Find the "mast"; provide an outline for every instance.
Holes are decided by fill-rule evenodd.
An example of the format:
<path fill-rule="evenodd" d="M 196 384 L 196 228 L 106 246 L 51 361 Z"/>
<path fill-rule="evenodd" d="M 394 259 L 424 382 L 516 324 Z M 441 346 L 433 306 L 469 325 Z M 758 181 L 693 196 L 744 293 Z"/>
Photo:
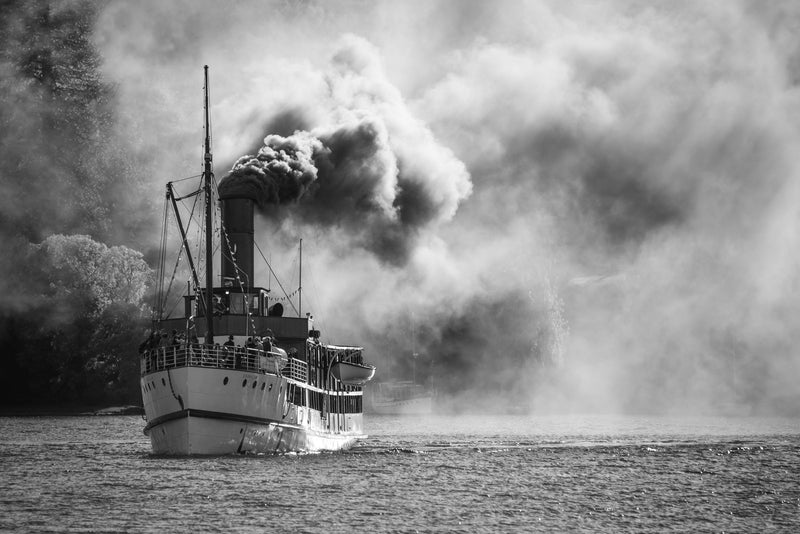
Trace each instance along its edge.
<path fill-rule="evenodd" d="M 298 316 L 302 318 L 302 239 L 301 237 L 299 247 L 299 276 L 298 299 Z"/>
<path fill-rule="evenodd" d="M 205 343 L 212 346 L 214 336 L 213 327 L 213 231 L 212 166 L 211 141 L 210 130 L 208 68 L 207 64 L 204 68 L 204 101 L 205 123 L 204 164 L 204 184 L 206 216 L 206 289 L 205 294 L 206 326 Z"/>

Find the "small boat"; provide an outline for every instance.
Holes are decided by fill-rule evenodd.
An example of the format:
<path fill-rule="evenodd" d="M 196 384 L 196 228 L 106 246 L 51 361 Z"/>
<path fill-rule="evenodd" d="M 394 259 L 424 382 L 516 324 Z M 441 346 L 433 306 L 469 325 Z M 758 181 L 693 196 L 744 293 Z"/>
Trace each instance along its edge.
<path fill-rule="evenodd" d="M 347 385 L 363 385 L 372 379 L 376 370 L 375 366 L 355 363 L 344 361 L 335 361 L 331 368 L 331 374 L 338 380 Z"/>
<path fill-rule="evenodd" d="M 434 408 L 434 397 L 432 383 L 432 376 L 428 376 L 426 381 L 432 386 L 427 387 L 417 382 L 417 360 L 420 355 L 417 351 L 416 330 L 412 328 L 411 334 L 412 380 L 400 380 L 380 382 L 371 387 L 370 394 L 367 399 L 367 411 L 373 413 L 384 415 L 432 415 Z"/>
<path fill-rule="evenodd" d="M 411 381 L 379 382 L 372 387 L 367 404 L 367 412 L 385 415 L 429 415 L 433 413 L 433 393 L 422 385 Z"/>
<path fill-rule="evenodd" d="M 146 421 L 144 433 L 149 436 L 154 454 L 185 455 L 209 455 L 336 450 L 348 448 L 363 438 L 363 385 L 374 376 L 375 368 L 363 361 L 363 348 L 322 343 L 320 331 L 314 329 L 310 314 L 303 315 L 300 294 L 302 283 L 294 293 L 277 298 L 267 289 L 256 285 L 254 269 L 254 199 L 246 192 L 219 193 L 213 180 L 209 124 L 208 67 L 205 67 L 205 139 L 204 170 L 198 189 L 178 195 L 175 183 L 168 183 L 165 211 L 172 208 L 182 244 L 174 269 L 166 267 L 166 229 L 162 234 L 162 257 L 159 280 L 164 283 L 168 273 L 173 276 L 158 299 L 150 338 L 141 345 L 141 390 Z M 204 217 L 189 217 L 189 222 L 204 218 L 205 256 L 199 260 L 191 255 L 187 229 L 183 226 L 178 201 L 202 201 Z M 191 276 L 183 302 L 183 316 L 170 316 L 166 302 L 182 255 L 188 260 Z M 222 285 L 214 285 L 213 251 L 220 250 Z M 284 316 L 284 305 L 297 295 L 296 316 Z M 213 223 L 219 205 L 222 220 Z M 205 272 L 205 285 L 201 284 L 201 272 Z M 221 346 L 216 339 L 226 340 Z"/>

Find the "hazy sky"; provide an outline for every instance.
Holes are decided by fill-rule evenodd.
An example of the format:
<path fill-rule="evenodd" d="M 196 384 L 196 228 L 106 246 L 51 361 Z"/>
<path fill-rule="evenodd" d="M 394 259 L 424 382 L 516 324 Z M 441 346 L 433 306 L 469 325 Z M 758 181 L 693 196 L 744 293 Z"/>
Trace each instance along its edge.
<path fill-rule="evenodd" d="M 296 239 L 304 238 L 304 300 L 331 341 L 364 343 L 384 369 L 408 347 L 411 327 L 418 331 L 416 343 L 440 361 L 439 372 L 454 372 L 470 390 L 506 382 L 520 404 L 538 409 L 783 412 L 799 410 L 800 344 L 800 179 L 798 121 L 800 65 L 800 5 L 795 2 L 680 1 L 666 2 L 462 1 L 370 2 L 186 2 L 111 2 L 99 19 L 96 35 L 107 78 L 119 85 L 121 127 L 136 133 L 134 150 L 149 154 L 164 175 L 153 177 L 155 202 L 160 202 L 163 181 L 199 172 L 202 135 L 202 65 L 210 65 L 216 176 L 222 179 L 239 157 L 255 154 L 268 134 L 322 142 L 330 151 L 327 165 L 315 177 L 317 190 L 288 207 L 278 222 L 264 220 L 260 242 L 275 257 L 295 255 Z"/>

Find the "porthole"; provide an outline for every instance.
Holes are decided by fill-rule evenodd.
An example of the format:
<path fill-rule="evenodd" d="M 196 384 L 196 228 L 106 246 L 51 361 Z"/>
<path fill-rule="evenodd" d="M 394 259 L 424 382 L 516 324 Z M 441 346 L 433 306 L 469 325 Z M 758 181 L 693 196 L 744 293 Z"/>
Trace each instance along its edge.
<path fill-rule="evenodd" d="M 162 380 L 162 385 L 165 386 L 166 386 L 166 382 L 164 378 L 162 376 L 161 382 Z"/>
<path fill-rule="evenodd" d="M 244 379 L 242 383 L 242 387 L 246 387 L 247 383 L 247 379 Z"/>
<path fill-rule="evenodd" d="M 273 386 L 273 385 L 271 382 L 269 386 L 269 391 L 271 391 Z"/>
<path fill-rule="evenodd" d="M 257 381 L 254 381 L 252 387 L 254 390 L 257 386 Z"/>
<path fill-rule="evenodd" d="M 227 385 L 229 380 L 228 376 L 224 377 L 223 381 L 223 385 Z"/>
<path fill-rule="evenodd" d="M 261 388 L 262 391 L 264 391 L 266 384 L 267 383 L 262 383 Z"/>
<path fill-rule="evenodd" d="M 240 434 L 243 433 L 243 428 L 240 429 Z"/>

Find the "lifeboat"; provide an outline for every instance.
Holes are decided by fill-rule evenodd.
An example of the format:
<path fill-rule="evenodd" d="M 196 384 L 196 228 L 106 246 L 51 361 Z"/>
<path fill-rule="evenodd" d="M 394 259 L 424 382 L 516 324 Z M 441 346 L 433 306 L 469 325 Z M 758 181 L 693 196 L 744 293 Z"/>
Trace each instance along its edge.
<path fill-rule="evenodd" d="M 376 366 L 339 361 L 334 363 L 331 368 L 331 374 L 339 381 L 346 385 L 363 385 L 374 377 Z"/>

